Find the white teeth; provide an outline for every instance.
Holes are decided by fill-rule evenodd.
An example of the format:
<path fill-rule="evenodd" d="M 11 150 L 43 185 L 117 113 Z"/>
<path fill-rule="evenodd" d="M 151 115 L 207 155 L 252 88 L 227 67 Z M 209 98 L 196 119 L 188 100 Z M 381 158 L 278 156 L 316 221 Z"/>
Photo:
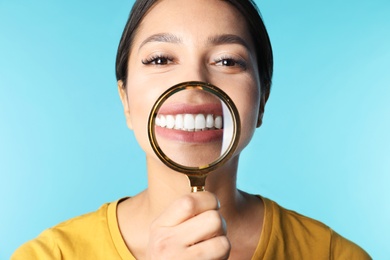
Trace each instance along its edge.
<path fill-rule="evenodd" d="M 195 123 L 194 116 L 190 114 L 185 114 L 184 117 L 184 129 L 190 131 L 194 130 L 195 126 Z"/>
<path fill-rule="evenodd" d="M 159 124 L 161 127 L 165 127 L 166 125 L 166 120 L 165 116 L 161 115 L 163 116 L 160 117 Z"/>
<path fill-rule="evenodd" d="M 195 129 L 197 130 L 201 130 L 205 129 L 206 125 L 206 120 L 204 115 L 202 114 L 197 114 L 195 118 Z"/>
<path fill-rule="evenodd" d="M 198 131 L 210 129 L 220 129 L 223 127 L 223 123 L 222 116 L 217 116 L 215 117 L 211 114 L 203 115 L 205 114 L 180 114 L 176 115 L 158 115 L 155 120 L 155 124 L 161 127 L 165 127 L 169 129 L 175 129 L 189 131 Z"/>
<path fill-rule="evenodd" d="M 174 116 L 171 115 L 167 115 L 166 118 L 166 127 L 170 129 L 174 128 L 175 124 L 175 120 Z"/>
<path fill-rule="evenodd" d="M 183 129 L 183 115 L 179 114 L 177 116 L 176 114 L 175 125 L 175 129 Z M 157 117 L 156 120 L 156 124 L 158 125 L 157 121 Z"/>
<path fill-rule="evenodd" d="M 217 116 L 215 120 L 215 128 L 220 129 L 222 128 L 222 117 L 221 116 Z"/>
<path fill-rule="evenodd" d="M 209 128 L 213 128 L 214 126 L 214 120 L 213 115 L 209 114 L 208 114 L 206 118 L 206 127 Z"/>

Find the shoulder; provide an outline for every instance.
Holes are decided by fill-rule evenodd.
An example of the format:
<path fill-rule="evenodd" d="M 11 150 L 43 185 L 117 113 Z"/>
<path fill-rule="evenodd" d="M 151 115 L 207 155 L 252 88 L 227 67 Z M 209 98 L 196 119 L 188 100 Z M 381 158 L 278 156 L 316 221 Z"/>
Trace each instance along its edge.
<path fill-rule="evenodd" d="M 11 257 L 11 260 L 34 259 L 61 259 L 61 253 L 56 243 L 52 229 L 47 229 L 41 233 L 38 237 L 24 244 L 15 251 Z"/>
<path fill-rule="evenodd" d="M 321 222 L 298 213 L 294 211 L 283 208 L 275 202 L 265 198 L 263 198 L 265 206 L 265 220 L 264 232 L 266 233 L 263 237 L 268 235 L 269 247 L 268 249 L 276 252 L 281 249 L 286 250 L 280 247 L 287 247 L 287 250 L 295 256 L 291 259 L 307 259 L 316 256 L 316 259 L 371 259 L 366 252 L 357 245 L 336 233 L 329 227 Z"/>
<path fill-rule="evenodd" d="M 273 232 L 277 235 L 283 235 L 287 240 L 292 236 L 297 239 L 299 238 L 303 239 L 307 239 L 309 236 L 311 241 L 320 242 L 330 241 L 331 235 L 331 229 L 327 226 L 321 222 L 303 215 L 292 210 L 287 209 L 281 206 L 275 202 L 265 198 L 262 198 L 265 204 L 266 212 L 266 220 L 268 224 L 272 225 Z"/>
<path fill-rule="evenodd" d="M 90 237 L 102 232 L 106 229 L 108 220 L 107 216 L 109 205 L 112 203 L 106 203 L 101 206 L 97 211 L 92 212 L 72 218 L 53 227 L 48 230 L 57 240 L 67 237 L 72 237 L 80 239 L 84 237 Z"/>
<path fill-rule="evenodd" d="M 89 255 L 91 251 L 99 251 L 104 250 L 104 247 L 110 246 L 110 235 L 108 215 L 108 211 L 109 205 L 117 203 L 108 203 L 101 206 L 97 211 L 86 214 L 70 219 L 44 231 L 36 238 L 26 243 L 16 250 L 11 259 L 13 260 L 20 259 L 62 259 L 66 253 L 72 259 L 77 259 L 82 255 Z M 77 253 L 78 256 L 73 256 Z"/>
<path fill-rule="evenodd" d="M 359 260 L 372 259 L 363 249 L 354 243 L 348 240 L 337 233 L 333 231 L 332 230 L 331 249 L 331 259 L 354 259 Z"/>

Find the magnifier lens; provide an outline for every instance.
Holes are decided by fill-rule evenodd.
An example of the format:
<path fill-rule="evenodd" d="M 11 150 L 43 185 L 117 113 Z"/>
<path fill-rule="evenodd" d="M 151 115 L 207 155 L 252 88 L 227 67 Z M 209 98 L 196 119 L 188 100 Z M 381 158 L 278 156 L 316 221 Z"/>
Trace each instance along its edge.
<path fill-rule="evenodd" d="M 177 85 L 166 91 L 157 101 L 151 112 L 149 120 L 149 139 L 154 150 L 161 160 L 167 165 L 173 169 L 191 176 L 205 177 L 206 173 L 214 169 L 227 160 L 237 145 L 239 130 L 239 124 L 238 113 L 234 105 L 228 96 L 218 88 L 209 84 L 201 82 L 186 82 Z"/>

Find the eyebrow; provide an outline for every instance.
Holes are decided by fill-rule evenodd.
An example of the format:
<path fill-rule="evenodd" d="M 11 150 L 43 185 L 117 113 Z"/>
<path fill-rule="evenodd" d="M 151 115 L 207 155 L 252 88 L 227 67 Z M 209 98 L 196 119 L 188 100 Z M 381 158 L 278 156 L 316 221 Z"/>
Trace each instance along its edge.
<path fill-rule="evenodd" d="M 207 40 L 208 44 L 213 45 L 234 44 L 238 44 L 243 46 L 248 49 L 249 49 L 249 47 L 246 41 L 242 38 L 236 35 L 232 34 L 220 34 L 222 35 L 213 36 L 208 38 Z M 178 44 L 183 42 L 181 38 L 173 34 L 169 33 L 157 33 L 159 34 L 154 34 L 145 39 L 140 45 L 139 49 L 141 49 L 145 44 L 153 42 L 158 42 L 171 43 Z"/>
<path fill-rule="evenodd" d="M 243 46 L 248 49 L 250 49 L 249 46 L 246 41 L 242 38 L 236 35 L 232 34 L 221 34 L 223 35 L 219 35 L 211 37 L 208 38 L 208 43 L 214 45 L 233 44 L 238 44 Z"/>
<path fill-rule="evenodd" d="M 160 42 L 173 43 L 177 44 L 182 42 L 181 38 L 178 37 L 173 34 L 167 33 L 159 33 L 150 36 L 143 41 L 140 45 L 139 50 L 143 46 L 148 43 L 155 42 Z"/>

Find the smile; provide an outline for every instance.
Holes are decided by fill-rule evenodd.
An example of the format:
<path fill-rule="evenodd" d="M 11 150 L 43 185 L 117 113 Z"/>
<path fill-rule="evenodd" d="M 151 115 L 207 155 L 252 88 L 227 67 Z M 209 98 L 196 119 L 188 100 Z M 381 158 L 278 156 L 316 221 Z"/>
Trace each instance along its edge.
<path fill-rule="evenodd" d="M 209 130 L 222 129 L 223 123 L 222 116 L 215 116 L 212 114 L 186 114 L 168 115 L 164 115 L 158 114 L 155 120 L 156 126 L 169 129 L 173 129 L 185 131 L 204 131 Z"/>

